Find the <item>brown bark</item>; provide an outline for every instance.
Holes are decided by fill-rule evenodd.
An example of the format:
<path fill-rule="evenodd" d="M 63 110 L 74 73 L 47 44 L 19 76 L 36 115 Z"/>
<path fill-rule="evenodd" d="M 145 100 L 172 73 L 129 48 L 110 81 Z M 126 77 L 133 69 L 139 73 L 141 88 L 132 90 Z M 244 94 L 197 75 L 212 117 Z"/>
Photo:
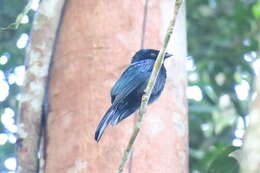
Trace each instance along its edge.
<path fill-rule="evenodd" d="M 125 120 L 117 126 L 107 128 L 100 142 L 96 143 L 94 139 L 94 132 L 99 121 L 110 105 L 110 89 L 120 74 L 129 63 L 131 57 L 140 47 L 144 3 L 136 0 L 118 1 L 120 0 L 110 1 L 78 0 L 76 1 L 68 1 L 66 8 L 53 66 L 49 96 L 50 110 L 48 117 L 48 139 L 46 165 L 46 173 L 63 172 L 69 173 L 80 172 L 111 173 L 116 172 L 121 159 L 122 153 L 129 139 L 133 125 L 133 116 Z M 183 47 L 175 52 L 176 57 L 167 63 L 168 79 L 165 89 L 160 99 L 148 108 L 141 133 L 136 142 L 131 165 L 131 170 L 135 173 L 154 172 L 173 173 L 187 173 L 187 126 L 185 90 L 186 84 L 184 64 L 185 49 L 185 32 L 179 35 Z M 159 7 L 172 6 L 172 2 L 167 5 L 167 1 L 150 0 L 148 7 L 148 14 L 147 27 L 144 48 L 161 49 L 161 35 L 163 20 L 164 9 Z M 185 31 L 184 26 L 179 24 L 181 28 Z M 173 46 L 168 51 L 173 52 Z M 174 44 L 180 43 L 175 40 Z"/>

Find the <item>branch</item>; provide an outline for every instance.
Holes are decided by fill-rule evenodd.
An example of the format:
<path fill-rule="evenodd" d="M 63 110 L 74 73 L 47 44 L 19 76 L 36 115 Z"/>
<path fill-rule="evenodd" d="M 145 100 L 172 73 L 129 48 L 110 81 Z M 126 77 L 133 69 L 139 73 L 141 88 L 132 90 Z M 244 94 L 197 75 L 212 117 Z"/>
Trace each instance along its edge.
<path fill-rule="evenodd" d="M 18 28 L 21 23 L 21 22 L 25 15 L 27 15 L 31 9 L 31 8 L 33 1 L 34 0 L 29 0 L 27 4 L 23 10 L 16 18 L 15 22 L 8 25 L 8 26 L 1 28 L 2 32 L 3 30 L 14 29 L 18 29 Z"/>
<path fill-rule="evenodd" d="M 46 91 L 47 82 L 50 64 L 56 38 L 58 28 L 65 0 L 43 0 L 40 5 L 38 12 L 34 20 L 31 35 L 31 39 L 30 44 L 26 53 L 27 62 L 26 67 L 26 76 L 22 90 L 22 96 L 20 108 L 20 113 L 17 120 L 18 126 L 17 156 L 18 164 L 17 173 L 37 173 L 39 166 L 38 158 L 37 154 L 39 150 L 39 140 L 41 132 L 42 118 L 42 108 Z"/>
<path fill-rule="evenodd" d="M 138 115 L 133 132 L 126 149 L 125 150 L 120 164 L 118 169 L 118 173 L 122 173 L 130 154 L 134 143 L 138 134 L 140 130 L 143 117 L 146 112 L 148 104 L 148 101 L 150 97 L 155 84 L 155 82 L 161 67 L 163 63 L 165 52 L 172 34 L 174 26 L 176 22 L 177 15 L 180 8 L 183 0 L 176 0 L 174 7 L 174 13 L 167 30 L 167 32 L 163 42 L 163 45 L 159 53 L 153 68 L 153 70 L 148 82 L 144 95 L 142 96 L 142 100 Z"/>

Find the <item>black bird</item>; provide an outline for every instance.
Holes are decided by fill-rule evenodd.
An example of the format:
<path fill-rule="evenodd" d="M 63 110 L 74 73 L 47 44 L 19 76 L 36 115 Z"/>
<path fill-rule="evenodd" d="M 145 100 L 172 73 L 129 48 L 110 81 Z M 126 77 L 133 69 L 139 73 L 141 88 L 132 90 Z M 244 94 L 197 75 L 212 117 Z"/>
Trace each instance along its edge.
<path fill-rule="evenodd" d="M 142 95 L 143 95 L 153 68 L 155 61 L 159 53 L 159 50 L 147 49 L 140 49 L 133 57 L 130 66 L 126 69 L 114 85 L 111 91 L 111 98 L 112 106 L 108 110 L 100 122 L 96 130 L 95 139 L 98 143 L 105 129 L 109 123 L 115 125 L 136 111 L 140 107 Z M 153 90 L 149 100 L 148 104 L 150 104 L 156 100 L 160 95 L 164 87 L 166 79 L 166 70 L 163 64 L 159 73 Z M 165 59 L 173 55 L 166 52 Z"/>

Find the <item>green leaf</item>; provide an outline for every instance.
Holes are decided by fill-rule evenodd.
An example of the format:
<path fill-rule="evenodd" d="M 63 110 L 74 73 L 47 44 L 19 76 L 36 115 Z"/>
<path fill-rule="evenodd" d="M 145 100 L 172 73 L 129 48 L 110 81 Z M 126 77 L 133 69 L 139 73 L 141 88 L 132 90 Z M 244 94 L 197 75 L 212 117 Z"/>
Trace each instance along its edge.
<path fill-rule="evenodd" d="M 216 156 L 211 163 L 208 168 L 207 173 L 238 173 L 239 171 L 239 165 L 238 161 L 234 158 L 228 155 L 234 151 L 239 149 L 238 147 L 230 146 L 229 146 L 220 151 Z"/>
<path fill-rule="evenodd" d="M 255 3 L 257 4 L 253 5 L 252 9 L 253 15 L 256 17 L 254 18 L 260 19 L 260 3 Z"/>

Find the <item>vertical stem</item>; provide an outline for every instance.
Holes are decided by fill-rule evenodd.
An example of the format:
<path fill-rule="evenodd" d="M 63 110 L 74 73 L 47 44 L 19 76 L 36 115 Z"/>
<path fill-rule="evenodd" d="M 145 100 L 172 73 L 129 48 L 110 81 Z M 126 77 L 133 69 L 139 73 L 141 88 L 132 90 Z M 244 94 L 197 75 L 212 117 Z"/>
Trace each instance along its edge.
<path fill-rule="evenodd" d="M 145 48 L 144 47 L 145 36 L 146 26 L 147 21 L 148 9 L 149 0 L 145 0 L 144 10 L 143 21 L 142 29 L 141 42 L 141 49 Z"/>

